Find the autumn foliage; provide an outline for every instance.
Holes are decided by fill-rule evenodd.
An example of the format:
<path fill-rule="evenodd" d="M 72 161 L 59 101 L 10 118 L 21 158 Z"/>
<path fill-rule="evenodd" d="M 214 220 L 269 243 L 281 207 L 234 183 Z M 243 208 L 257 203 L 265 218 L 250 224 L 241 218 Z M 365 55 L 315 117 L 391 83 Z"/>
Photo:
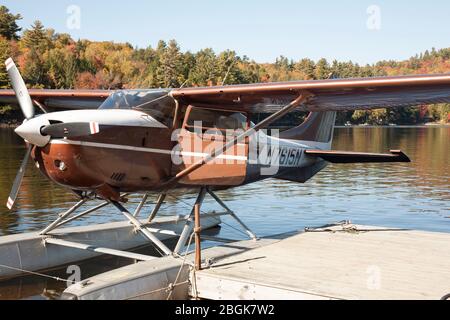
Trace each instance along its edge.
<path fill-rule="evenodd" d="M 0 5 L 0 60 L 3 61 L 11 55 L 17 63 L 27 84 L 33 88 L 78 89 L 109 89 L 175 87 L 186 86 L 211 86 L 215 85 L 314 79 L 361 77 L 431 73 L 446 73 L 450 71 L 450 49 L 431 50 L 401 62 L 391 61 L 382 61 L 373 65 L 362 66 L 352 62 L 329 61 L 322 59 L 316 62 L 306 58 L 295 62 L 281 55 L 274 63 L 260 64 L 246 57 L 238 57 L 234 51 L 229 50 L 219 53 L 207 48 L 194 53 L 181 51 L 176 41 L 172 40 L 167 43 L 161 40 L 155 48 L 135 48 L 128 43 L 98 42 L 72 39 L 70 35 L 56 32 L 43 26 L 38 20 L 28 29 L 22 32 L 15 22 L 22 17 L 10 13 L 6 7 Z M 398 123 L 417 123 L 425 120 L 446 122 L 450 120 L 450 106 L 445 105 L 425 106 L 418 108 L 405 108 L 401 110 L 389 110 L 361 111 L 339 114 L 339 122 L 386 124 L 391 122 Z M 0 88 L 9 88 L 6 70 L 0 67 Z"/>

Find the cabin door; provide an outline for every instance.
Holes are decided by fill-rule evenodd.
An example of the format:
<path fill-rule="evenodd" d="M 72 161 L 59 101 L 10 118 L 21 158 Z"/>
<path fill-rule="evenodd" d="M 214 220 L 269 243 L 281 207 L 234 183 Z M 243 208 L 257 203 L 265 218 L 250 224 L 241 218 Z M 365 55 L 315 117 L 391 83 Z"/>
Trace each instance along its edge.
<path fill-rule="evenodd" d="M 186 111 L 185 117 L 179 139 L 179 143 L 176 149 L 178 155 L 177 158 L 179 163 L 175 166 L 177 172 L 179 172 L 200 160 L 215 150 L 221 150 L 223 146 L 237 135 L 247 129 L 250 123 L 246 114 L 240 112 L 229 110 L 219 110 L 189 106 Z M 246 141 L 236 145 L 219 157 L 183 178 L 179 183 L 190 185 L 214 185 L 218 186 L 239 185 L 244 182 L 246 174 L 246 168 L 248 153 L 248 142 Z"/>

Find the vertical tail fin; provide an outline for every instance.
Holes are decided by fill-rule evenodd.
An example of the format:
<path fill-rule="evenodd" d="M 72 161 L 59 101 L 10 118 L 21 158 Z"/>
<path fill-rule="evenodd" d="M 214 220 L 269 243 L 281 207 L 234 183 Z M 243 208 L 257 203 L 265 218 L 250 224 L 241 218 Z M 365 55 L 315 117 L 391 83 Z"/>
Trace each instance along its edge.
<path fill-rule="evenodd" d="M 288 130 L 280 133 L 280 138 L 285 139 L 307 141 L 311 141 L 331 144 L 333 137 L 335 121 L 336 121 L 336 112 L 312 112 L 302 124 L 298 126 Z"/>

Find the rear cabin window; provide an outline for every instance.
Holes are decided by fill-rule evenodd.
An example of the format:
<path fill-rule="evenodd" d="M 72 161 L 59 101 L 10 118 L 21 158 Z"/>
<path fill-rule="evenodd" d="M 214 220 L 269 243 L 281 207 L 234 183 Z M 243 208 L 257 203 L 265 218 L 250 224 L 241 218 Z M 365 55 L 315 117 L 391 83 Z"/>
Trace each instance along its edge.
<path fill-rule="evenodd" d="M 238 112 L 207 109 L 193 107 L 188 115 L 188 119 L 186 123 L 186 129 L 194 133 L 195 128 L 201 128 L 202 132 L 218 130 L 223 134 L 225 134 L 227 130 L 246 130 L 248 126 L 247 121 L 247 117 L 245 114 Z"/>

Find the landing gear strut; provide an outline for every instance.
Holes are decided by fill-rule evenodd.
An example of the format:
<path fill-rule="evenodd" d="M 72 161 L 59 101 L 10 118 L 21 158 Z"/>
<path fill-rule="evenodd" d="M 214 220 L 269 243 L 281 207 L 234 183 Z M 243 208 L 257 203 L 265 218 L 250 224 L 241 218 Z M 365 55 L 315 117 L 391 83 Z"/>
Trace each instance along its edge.
<path fill-rule="evenodd" d="M 136 254 L 129 252 L 104 248 L 68 241 L 61 239 L 57 239 L 50 233 L 60 227 L 96 211 L 111 204 L 121 212 L 135 227 L 137 231 L 138 231 L 153 244 L 163 256 L 168 256 L 172 254 L 172 251 L 160 240 L 155 236 L 149 228 L 149 224 L 138 220 L 137 218 L 148 198 L 148 194 L 145 194 L 139 204 L 133 215 L 121 204 L 115 201 L 106 201 L 90 209 L 69 218 L 70 215 L 90 200 L 95 199 L 94 194 L 90 194 L 88 195 L 83 195 L 83 198 L 68 210 L 59 215 L 57 219 L 39 233 L 43 238 L 44 243 L 47 243 L 91 251 L 123 257 L 131 258 L 137 260 L 150 260 L 156 258 L 149 256 Z M 153 219 L 162 203 L 163 199 L 160 197 L 157 204 L 152 212 Z M 128 196 L 130 194 L 124 194 L 122 197 Z M 170 233 L 172 231 L 166 231 Z"/>
<path fill-rule="evenodd" d="M 201 217 L 217 217 L 227 215 L 231 216 L 246 232 L 250 239 L 257 240 L 258 238 L 216 194 L 209 187 L 201 187 L 194 205 L 189 215 L 185 217 L 186 222 L 181 233 L 178 241 L 173 252 L 150 230 L 150 225 L 154 220 L 158 213 L 167 196 L 167 193 L 161 193 L 158 197 L 154 207 L 146 221 L 137 220 L 144 206 L 148 199 L 149 194 L 144 194 L 136 209 L 132 215 L 122 204 L 116 201 L 105 201 L 94 207 L 69 218 L 69 216 L 89 201 L 95 198 L 94 194 L 89 194 L 83 195 L 83 198 L 68 210 L 60 214 L 56 220 L 39 233 L 43 238 L 44 242 L 64 246 L 81 249 L 118 256 L 132 258 L 138 260 L 150 260 L 155 257 L 140 255 L 124 251 L 102 248 L 64 240 L 62 239 L 55 239 L 51 232 L 60 227 L 105 207 L 111 204 L 123 214 L 132 225 L 164 256 L 179 256 L 182 249 L 193 232 L 195 236 L 196 252 L 196 265 L 197 269 L 201 269 Z M 209 194 L 226 212 L 217 212 L 201 214 L 201 207 L 207 194 Z M 220 242 L 233 242 L 234 240 L 211 237 L 205 237 L 205 239 Z M 123 198 L 130 194 L 123 194 Z"/>
<path fill-rule="evenodd" d="M 238 223 L 245 231 L 252 240 L 258 240 L 258 238 L 237 216 L 209 187 L 202 187 L 200 190 L 193 208 L 187 219 L 179 240 L 174 250 L 174 254 L 178 255 L 192 233 L 194 230 L 196 247 L 195 262 L 195 266 L 197 270 L 201 270 L 201 224 L 200 220 L 202 216 L 208 216 L 211 214 L 200 214 L 200 209 L 207 193 L 223 208 L 227 211 L 219 215 L 228 215 L 235 219 Z M 224 239 L 212 237 L 208 237 L 208 240 L 223 242 L 233 242 L 233 240 Z"/>

